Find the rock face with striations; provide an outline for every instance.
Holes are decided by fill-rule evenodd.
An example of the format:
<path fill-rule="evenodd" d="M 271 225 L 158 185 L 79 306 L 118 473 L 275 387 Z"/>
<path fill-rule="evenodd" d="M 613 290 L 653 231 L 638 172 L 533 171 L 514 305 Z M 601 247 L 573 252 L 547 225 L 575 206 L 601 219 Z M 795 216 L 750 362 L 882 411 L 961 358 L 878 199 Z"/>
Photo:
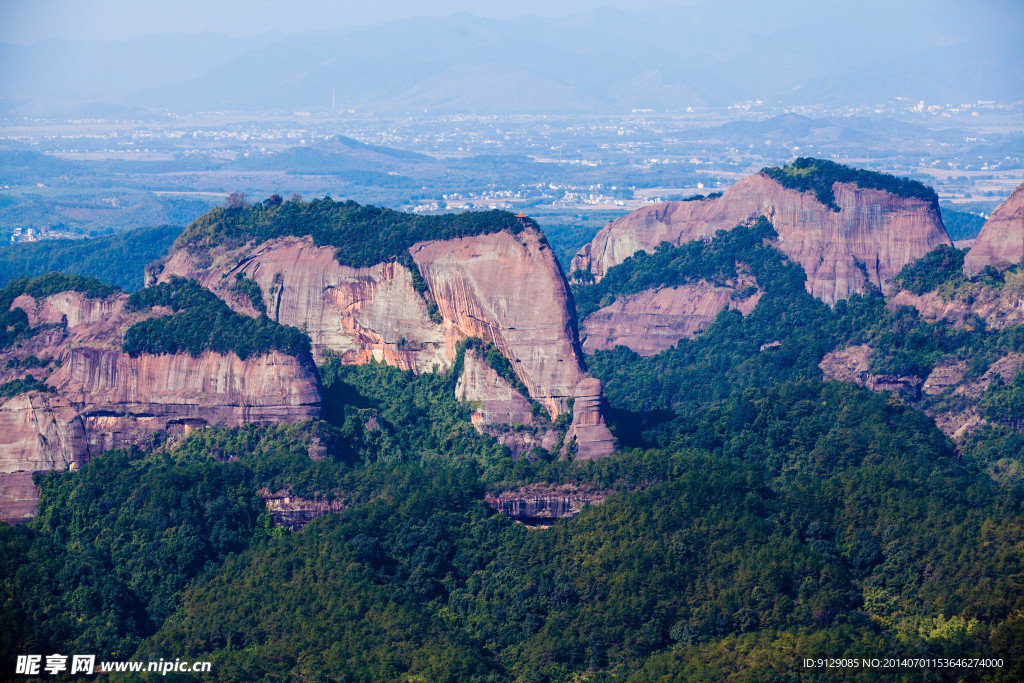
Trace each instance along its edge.
<path fill-rule="evenodd" d="M 754 278 L 743 279 L 736 287 L 716 286 L 704 280 L 674 287 L 654 289 L 620 297 L 610 304 L 588 315 L 582 324 L 583 349 L 589 353 L 599 350 L 610 350 L 619 345 L 626 346 L 643 356 L 654 355 L 674 346 L 680 339 L 694 337 L 706 328 L 722 309 L 735 308 L 745 315 L 752 311 L 761 297 L 760 289 L 743 299 L 734 298 Z"/>
<path fill-rule="evenodd" d="M 366 268 L 355 268 L 339 264 L 331 247 L 315 247 L 310 237 L 284 237 L 254 245 L 250 244 L 235 248 L 216 247 L 197 254 L 186 248 L 174 250 L 158 275 L 161 282 L 175 275 L 196 280 L 222 298 L 237 312 L 254 316 L 258 314 L 249 301 L 232 292 L 238 274 L 242 274 L 260 284 L 268 316 L 277 322 L 302 329 L 310 335 L 315 358 L 332 352 L 340 354 L 346 363 L 365 363 L 372 359 L 420 372 L 450 364 L 449 344 L 443 328 L 432 323 L 424 300 L 413 288 L 411 271 L 396 263 L 384 263 Z"/>
<path fill-rule="evenodd" d="M 869 283 L 886 291 L 894 277 L 905 264 L 920 258 L 940 244 L 951 244 L 936 208 L 926 200 L 898 196 L 882 190 L 861 188 L 853 184 L 837 182 L 832 186 L 839 212 L 832 211 L 818 200 L 813 193 L 786 188 L 762 172 L 740 180 L 717 198 L 700 201 L 662 203 L 642 208 L 605 226 L 573 259 L 572 270 L 582 269 L 600 279 L 608 270 L 639 250 L 653 251 L 663 240 L 675 245 L 698 239 L 709 239 L 719 230 L 729 230 L 737 225 L 750 223 L 760 216 L 768 218 L 778 234 L 778 248 L 803 267 L 807 275 L 807 290 L 830 305 L 865 289 Z"/>
<path fill-rule="evenodd" d="M 986 222 L 964 259 L 964 271 L 969 275 L 978 274 L 990 265 L 994 266 L 1002 264 L 1011 265 L 1020 263 L 1024 256 L 1024 184 L 1020 184 L 1004 203 L 997 208 Z"/>
<path fill-rule="evenodd" d="M 486 501 L 499 512 L 515 520 L 528 524 L 547 525 L 559 519 L 571 518 L 578 514 L 588 505 L 600 504 L 612 491 L 597 489 L 584 489 L 571 485 L 561 485 L 553 486 L 533 485 L 486 496 Z"/>
<path fill-rule="evenodd" d="M 173 275 L 196 279 L 239 312 L 257 315 L 251 304 L 232 292 L 239 273 L 259 283 L 269 317 L 304 330 L 311 336 L 315 357 L 338 353 L 343 362 L 357 364 L 374 359 L 419 373 L 450 367 L 459 341 L 473 336 L 495 345 L 510 362 L 517 377 L 553 418 L 566 410 L 584 376 L 567 283 L 547 243 L 537 230 L 528 227 L 515 235 L 508 231 L 413 244 L 409 251 L 436 307 L 440 322 L 433 321 L 424 298 L 414 287 L 412 271 L 394 261 L 359 269 L 337 263 L 333 247 L 316 247 L 310 237 L 284 237 L 232 247 L 220 246 L 195 252 L 184 246 L 174 250 L 158 272 L 149 268 L 150 280 L 167 280 Z M 593 453 L 610 454 L 611 436 L 601 419 L 584 432 L 595 439 Z M 511 389 L 501 378 L 472 378 L 472 384 L 495 379 L 504 387 L 495 389 L 494 400 L 501 402 Z M 509 420 L 515 422 L 522 406 L 508 409 Z"/>
<path fill-rule="evenodd" d="M 27 503 L 26 473 L 75 468 L 106 449 L 151 444 L 154 432 L 185 433 L 189 428 L 203 425 L 240 426 L 247 423 L 294 421 L 319 415 L 320 397 L 317 375 L 309 361 L 274 352 L 242 360 L 234 354 L 204 353 L 200 356 L 142 354 L 133 358 L 120 351 L 125 329 L 151 313 L 130 313 L 125 310 L 126 295 L 93 300 L 75 292 L 62 292 L 38 301 L 23 294 L 11 305 L 25 310 L 35 334 L 14 348 L 0 352 L 0 367 L 34 356 L 44 362 L 28 371 L 53 391 L 33 391 L 8 398 L 0 407 L 0 518 L 22 522 L 35 507 Z M 14 379 L 15 370 L 4 370 L 0 383 Z M 15 372 L 24 377 L 24 369 Z"/>

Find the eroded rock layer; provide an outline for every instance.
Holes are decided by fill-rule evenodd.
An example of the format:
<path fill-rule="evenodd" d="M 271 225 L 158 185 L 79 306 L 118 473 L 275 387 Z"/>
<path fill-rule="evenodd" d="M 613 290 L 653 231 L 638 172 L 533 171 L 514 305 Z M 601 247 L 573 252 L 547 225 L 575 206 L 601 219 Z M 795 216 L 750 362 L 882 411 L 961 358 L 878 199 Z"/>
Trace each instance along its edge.
<path fill-rule="evenodd" d="M 1020 263 L 1024 256 L 1024 184 L 1021 184 L 992 214 L 973 243 L 964 260 L 964 271 L 970 275 L 980 273 L 986 266 L 1011 265 Z"/>
<path fill-rule="evenodd" d="M 719 312 L 727 308 L 737 309 L 745 315 L 752 311 L 761 297 L 760 291 L 741 299 L 736 296 L 748 284 L 745 279 L 735 287 L 717 286 L 703 280 L 675 287 L 654 289 L 620 297 L 611 304 L 592 313 L 582 323 L 581 335 L 584 350 L 589 353 L 599 350 L 609 350 L 623 344 L 644 357 L 654 355 L 674 346 L 681 339 L 694 337 L 710 325 Z"/>
<path fill-rule="evenodd" d="M 259 284 L 268 316 L 275 321 L 302 329 L 310 335 L 315 358 L 322 358 L 328 352 L 339 353 L 346 362 L 363 363 L 373 359 L 420 372 L 447 367 L 452 359 L 452 345 L 445 337 L 444 328 L 431 322 L 424 299 L 413 288 L 411 271 L 397 263 L 383 263 L 367 268 L 352 268 L 338 263 L 331 247 L 316 247 L 310 238 L 287 237 L 230 249 L 220 247 L 197 254 L 185 249 L 175 250 L 164 265 L 158 280 L 165 281 L 174 275 L 197 280 L 227 302 L 237 312 L 255 316 L 256 312 L 249 301 L 232 291 L 240 273 Z"/>
<path fill-rule="evenodd" d="M 828 353 L 819 364 L 825 380 L 833 380 L 857 384 L 873 391 L 890 391 L 911 402 L 935 420 L 936 426 L 957 442 L 969 432 L 987 424 L 981 413 L 979 404 L 983 394 L 998 376 L 1004 383 L 1011 381 L 1024 364 L 1024 353 L 1010 353 L 991 364 L 981 376 L 969 377 L 969 362 L 961 360 L 953 360 L 935 366 L 927 377 L 875 374 L 870 372 L 870 362 L 874 349 L 868 345 L 854 345 Z"/>
<path fill-rule="evenodd" d="M 320 415 L 319 382 L 311 362 L 275 352 L 242 360 L 234 354 L 204 353 L 197 358 L 186 354 L 129 356 L 120 351 L 125 329 L 146 315 L 124 311 L 125 295 L 91 300 L 80 294 L 65 292 L 38 301 L 28 296 L 19 297 L 13 304 L 24 309 L 37 333 L 14 348 L 0 352 L 0 368 L 34 357 L 43 363 L 29 371 L 53 391 L 32 391 L 9 398 L 0 405 L 0 475 L 77 468 L 93 454 L 130 445 L 150 445 L 156 433 L 183 433 L 193 427 L 206 425 L 237 426 L 254 422 L 290 422 Z M 0 501 L 0 518 L 23 519 L 26 498 L 15 500 L 6 494 Z M 9 381 L 12 370 L 5 370 L 2 381 Z"/>
<path fill-rule="evenodd" d="M 533 230 L 525 230 L 518 235 L 502 232 L 452 240 L 417 243 L 410 250 L 444 319 L 467 336 L 474 336 L 493 343 L 511 362 L 516 375 L 526 385 L 532 398 L 541 403 L 553 416 L 563 412 L 583 374 L 577 351 L 573 317 L 569 303 L 570 295 L 562 273 L 551 251 L 539 233 Z"/>
<path fill-rule="evenodd" d="M 881 190 L 865 189 L 846 183 L 834 183 L 833 190 L 840 211 L 835 212 L 819 202 L 814 195 L 786 188 L 760 172 L 735 183 L 721 197 L 702 201 L 661 203 L 640 209 L 605 226 L 573 259 L 572 268 L 591 272 L 597 279 L 638 250 L 653 251 L 663 240 L 675 245 L 697 239 L 709 239 L 719 230 L 729 230 L 740 224 L 748 224 L 761 215 L 769 219 L 779 236 L 777 246 L 807 272 L 807 291 L 830 304 L 863 290 L 870 283 L 885 291 L 901 268 L 942 244 L 951 244 L 940 217 L 931 203 L 920 199 L 900 197 Z"/>
<path fill-rule="evenodd" d="M 258 492 L 266 504 L 267 509 L 276 525 L 287 527 L 292 530 L 297 530 L 316 518 L 328 514 L 343 511 L 347 506 L 341 501 L 310 500 L 295 496 L 288 490 L 272 492 L 264 488 Z"/>
<path fill-rule="evenodd" d="M 489 495 L 486 498 L 487 502 L 498 511 L 515 520 L 530 524 L 539 524 L 550 523 L 558 519 L 570 518 L 580 513 L 586 505 L 602 503 L 610 491 L 583 489 L 571 485 L 553 486 L 544 486 L 536 485 Z"/>
<path fill-rule="evenodd" d="M 459 341 L 473 336 L 494 344 L 507 359 L 532 398 L 545 407 L 552 418 L 565 411 L 584 377 L 568 287 L 549 246 L 539 232 L 529 227 L 516 235 L 506 231 L 449 240 L 417 243 L 409 250 L 440 316 L 440 322 L 432 321 L 425 298 L 414 288 L 412 271 L 394 261 L 365 268 L 353 268 L 336 263 L 334 248 L 315 246 L 310 237 L 285 237 L 256 244 L 216 248 L 196 254 L 186 248 L 174 250 L 158 272 L 150 268 L 150 279 L 166 280 L 174 275 L 195 279 L 216 293 L 238 312 L 257 315 L 251 304 L 233 291 L 240 274 L 259 283 L 269 317 L 309 332 L 317 359 L 336 352 L 347 363 L 362 363 L 374 359 L 421 373 L 450 367 Z M 482 405 L 474 419 L 478 427 L 519 422 L 526 416 L 507 383 L 484 376 L 485 370 L 470 362 L 461 390 Z M 611 443 L 602 417 L 599 425 L 587 425 L 580 433 Z"/>

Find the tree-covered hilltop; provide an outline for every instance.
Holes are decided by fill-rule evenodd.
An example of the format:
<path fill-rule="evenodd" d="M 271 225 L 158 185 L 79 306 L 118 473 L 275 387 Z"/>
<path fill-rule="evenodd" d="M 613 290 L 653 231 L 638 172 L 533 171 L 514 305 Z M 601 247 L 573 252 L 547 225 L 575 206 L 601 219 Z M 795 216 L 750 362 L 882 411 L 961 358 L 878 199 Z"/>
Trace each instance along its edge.
<path fill-rule="evenodd" d="M 337 201 L 327 197 L 307 202 L 294 200 L 282 202 L 274 201 L 214 209 L 194 221 L 174 243 L 179 247 L 204 248 L 223 243 L 239 245 L 249 240 L 261 241 L 286 236 L 311 236 L 317 246 L 335 247 L 337 260 L 344 265 L 364 267 L 405 257 L 409 248 L 419 241 L 442 240 L 506 231 L 518 234 L 523 228 L 523 222 L 511 213 L 497 210 L 425 216 L 347 201 Z"/>
<path fill-rule="evenodd" d="M 255 319 L 235 312 L 214 294 L 194 281 L 174 276 L 168 281 L 133 293 L 128 299 L 127 310 L 134 311 L 150 309 L 156 306 L 170 307 L 173 314 L 146 319 L 131 326 L 124 334 L 122 350 L 129 355 L 187 353 L 196 357 L 203 352 L 234 353 L 242 359 L 267 353 L 272 350 L 295 356 L 306 357 L 310 356 L 310 341 L 307 335 L 295 328 L 272 321 L 264 313 Z"/>
<path fill-rule="evenodd" d="M 916 198 L 931 203 L 936 212 L 939 212 L 938 196 L 934 190 L 918 181 L 899 177 L 888 174 L 854 168 L 826 160 L 802 157 L 783 167 L 766 167 L 759 171 L 785 187 L 802 192 L 813 192 L 818 200 L 833 211 L 839 211 L 840 207 L 835 202 L 833 187 L 834 182 L 851 183 L 861 188 L 882 190 L 901 197 Z"/>
<path fill-rule="evenodd" d="M 90 239 L 58 239 L 0 246 L 0 286 L 19 276 L 36 276 L 52 271 L 95 277 L 130 292 L 143 288 L 143 272 L 147 264 L 164 256 L 181 230 L 181 226 L 161 226 L 134 229 L 123 233 Z"/>

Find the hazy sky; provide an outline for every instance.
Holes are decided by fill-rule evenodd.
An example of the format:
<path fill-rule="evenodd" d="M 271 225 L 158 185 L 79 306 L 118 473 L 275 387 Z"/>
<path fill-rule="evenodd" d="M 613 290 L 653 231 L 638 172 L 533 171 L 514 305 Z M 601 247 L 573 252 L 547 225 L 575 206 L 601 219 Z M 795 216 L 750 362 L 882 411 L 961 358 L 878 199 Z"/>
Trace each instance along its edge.
<path fill-rule="evenodd" d="M 289 33 L 315 29 L 328 29 L 369 24 L 424 15 L 443 16 L 465 11 L 483 17 L 510 19 L 525 15 L 565 16 L 603 6 L 612 6 L 636 10 L 649 10 L 689 4 L 697 0 L 322 0 L 134 0 L 0 0 L 0 42 L 24 44 L 51 38 L 79 40 L 121 39 L 153 34 L 215 32 L 235 36 L 253 35 L 276 30 Z"/>

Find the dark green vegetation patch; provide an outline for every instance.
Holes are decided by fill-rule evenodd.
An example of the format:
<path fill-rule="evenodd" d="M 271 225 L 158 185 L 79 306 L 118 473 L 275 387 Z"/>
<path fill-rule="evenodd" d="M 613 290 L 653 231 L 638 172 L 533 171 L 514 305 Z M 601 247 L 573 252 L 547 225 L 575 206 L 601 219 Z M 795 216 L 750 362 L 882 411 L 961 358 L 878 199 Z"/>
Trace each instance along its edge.
<path fill-rule="evenodd" d="M 163 226 L 151 228 L 141 228 L 109 236 L 81 240 L 60 239 L 0 246 L 0 286 L 19 276 L 37 276 L 50 271 L 56 271 L 99 278 L 129 292 L 141 289 L 144 283 L 143 271 L 147 264 L 164 256 L 181 230 L 179 226 Z"/>
<path fill-rule="evenodd" d="M 267 310 L 263 297 L 263 292 L 258 282 L 247 277 L 242 271 L 236 274 L 236 281 L 230 290 L 235 294 L 246 298 L 254 309 L 259 313 L 266 314 Z"/>
<path fill-rule="evenodd" d="M 208 212 L 193 222 L 177 240 L 178 247 L 206 248 L 223 243 L 239 245 L 249 240 L 263 241 L 286 236 L 311 236 L 317 246 L 333 246 L 339 263 L 355 267 L 364 267 L 401 258 L 413 244 L 421 241 L 450 239 L 499 232 L 505 229 L 517 235 L 524 225 L 513 214 L 498 210 L 424 216 L 346 201 L 336 202 L 328 197 L 309 202 L 287 201 L 275 206 L 256 204 L 249 207 L 221 207 Z"/>
<path fill-rule="evenodd" d="M 0 398 L 7 398 L 31 391 L 39 391 L 50 392 L 55 391 L 52 387 L 37 379 L 30 374 L 26 374 L 23 379 L 18 379 L 7 382 L 0 385 Z"/>
<path fill-rule="evenodd" d="M 217 296 L 194 281 L 173 276 L 170 280 L 132 294 L 128 301 L 128 309 L 138 311 L 160 306 L 169 306 L 174 314 L 147 319 L 135 324 L 126 331 L 122 347 L 123 351 L 134 357 L 142 353 L 157 354 L 172 354 L 184 352 L 196 357 L 203 352 L 234 353 L 243 359 L 264 354 L 274 350 L 297 357 L 308 357 L 310 353 L 310 341 L 306 335 L 297 329 L 274 322 L 265 315 L 255 319 L 234 312 Z"/>
<path fill-rule="evenodd" d="M 872 171 L 857 169 L 830 161 L 812 158 L 801 157 L 796 159 L 792 164 L 781 167 L 766 167 L 760 171 L 785 187 L 803 192 L 813 192 L 818 200 L 833 211 L 839 211 L 840 207 L 835 202 L 833 187 L 834 182 L 851 183 L 861 188 L 882 190 L 901 197 L 920 199 L 930 203 L 938 214 L 939 210 L 938 196 L 934 190 L 918 181 Z"/>

